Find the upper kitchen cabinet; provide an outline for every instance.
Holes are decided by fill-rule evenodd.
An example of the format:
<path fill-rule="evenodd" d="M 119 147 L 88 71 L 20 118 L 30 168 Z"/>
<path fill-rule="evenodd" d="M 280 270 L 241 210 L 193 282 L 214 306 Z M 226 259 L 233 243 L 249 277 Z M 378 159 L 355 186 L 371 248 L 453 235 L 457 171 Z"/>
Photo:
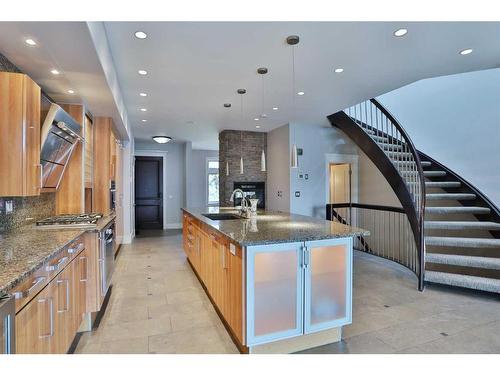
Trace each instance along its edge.
<path fill-rule="evenodd" d="M 107 117 L 96 117 L 94 120 L 94 206 L 93 208 L 95 212 L 107 214 L 111 211 L 111 196 L 110 192 L 111 188 L 111 168 L 111 158 L 112 154 L 111 149 L 111 139 L 113 123 L 112 119 Z"/>
<path fill-rule="evenodd" d="M 40 138 L 40 110 L 41 90 L 39 86 L 25 74 L 16 73 L 0 72 L 0 196 L 32 196 L 39 195 L 41 190 Z"/>

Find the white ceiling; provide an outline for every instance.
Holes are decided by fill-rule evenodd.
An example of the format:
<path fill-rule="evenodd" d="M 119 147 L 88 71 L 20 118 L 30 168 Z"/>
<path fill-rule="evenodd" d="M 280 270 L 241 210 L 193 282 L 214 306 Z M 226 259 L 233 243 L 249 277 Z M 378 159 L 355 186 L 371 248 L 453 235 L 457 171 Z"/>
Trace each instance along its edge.
<path fill-rule="evenodd" d="M 258 67 L 265 66 L 270 70 L 265 79 L 265 112 L 269 117 L 258 122 L 263 132 L 293 121 L 291 101 L 291 49 L 285 42 L 286 36 L 295 34 L 302 38 L 296 49 L 296 65 L 297 89 L 305 92 L 304 96 L 296 96 L 296 121 L 308 124 L 324 123 L 326 116 L 347 106 L 392 90 L 419 79 L 500 66 L 500 23 L 455 23 L 331 22 L 214 23 L 166 22 L 106 22 L 105 27 L 135 138 L 148 139 L 154 135 L 169 135 L 180 141 L 191 140 L 194 148 L 212 149 L 217 147 L 217 133 L 223 129 L 239 129 L 256 130 L 254 118 L 261 113 L 261 77 L 255 72 Z M 244 119 L 240 121 L 240 98 L 236 92 L 237 88 L 247 88 L 247 93 L 244 98 Z M 392 33 L 401 26 L 410 30 L 405 37 L 395 38 Z M 140 40 L 133 36 L 138 29 L 148 33 L 148 39 Z M 465 48 L 474 48 L 473 54 L 461 56 L 458 52 Z M 338 75 L 332 71 L 337 67 L 345 68 L 344 72 Z M 140 69 L 148 70 L 148 76 L 141 76 L 136 72 Z M 233 106 L 228 110 L 222 106 L 229 101 Z M 139 97 L 139 92 L 149 93 L 147 98 Z M 271 111 L 272 106 L 278 106 L 280 111 Z M 141 107 L 148 108 L 146 113 L 140 112 Z"/>
<path fill-rule="evenodd" d="M 369 22 L 225 22 L 202 23 L 178 22 L 105 22 L 105 28 L 134 138 L 150 140 L 153 135 L 169 135 L 178 141 L 191 141 L 196 149 L 217 149 L 217 133 L 223 129 L 257 130 L 253 119 L 261 113 L 262 97 L 261 78 L 255 70 L 263 65 L 270 70 L 265 79 L 266 120 L 259 120 L 260 131 L 267 131 L 294 120 L 306 124 L 326 124 L 326 116 L 347 106 L 384 93 L 420 79 L 500 66 L 500 23 L 444 22 L 423 23 Z M 0 22 L 0 51 L 31 76 L 55 99 L 66 102 L 84 102 L 95 115 L 117 116 L 118 111 L 85 22 Z M 291 103 L 291 49 L 285 42 L 286 37 L 293 34 L 299 35 L 302 41 L 296 48 L 297 91 L 305 91 L 305 96 L 296 96 L 296 114 L 294 118 Z M 240 98 L 235 90 L 239 88 L 246 88 L 244 118 L 240 121 Z M 403 38 L 394 38 L 393 31 L 401 27 L 408 27 L 409 33 Z M 38 40 L 39 46 L 29 48 L 23 41 L 28 37 Z M 138 29 L 148 33 L 148 39 L 140 40 L 133 36 Z M 473 48 L 475 52 L 465 57 L 457 53 L 464 48 Z M 49 70 L 56 67 L 64 73 L 54 77 Z M 332 72 L 337 66 L 346 69 L 340 75 Z M 139 69 L 148 70 L 147 77 L 136 74 Z M 77 90 L 75 95 L 66 94 L 69 87 Z M 225 102 L 233 103 L 231 109 L 223 108 Z M 145 98 L 138 96 L 139 92 L 146 92 L 149 96 Z M 279 111 L 271 111 L 272 106 L 279 106 Z M 139 110 L 144 107 L 149 110 L 144 113 Z"/>

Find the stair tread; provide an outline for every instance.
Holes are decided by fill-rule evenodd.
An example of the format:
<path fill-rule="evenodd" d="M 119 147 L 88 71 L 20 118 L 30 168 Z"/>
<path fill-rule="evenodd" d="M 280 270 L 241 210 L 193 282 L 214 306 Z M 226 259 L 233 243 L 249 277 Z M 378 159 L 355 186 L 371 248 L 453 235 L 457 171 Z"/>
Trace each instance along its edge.
<path fill-rule="evenodd" d="M 425 183 L 427 187 L 460 187 L 461 185 L 462 184 L 458 181 L 427 181 Z"/>
<path fill-rule="evenodd" d="M 437 176 L 445 176 L 446 174 L 446 172 L 444 171 L 423 171 L 425 177 L 426 176 L 430 176 L 428 177 Z"/>
<path fill-rule="evenodd" d="M 452 254 L 430 253 L 426 253 L 426 263 L 434 263 L 451 265 L 480 268 L 500 270 L 500 258 L 484 257 L 475 256 L 459 255 Z"/>
<path fill-rule="evenodd" d="M 468 229 L 500 230 L 500 223 L 493 222 L 469 221 L 425 221 L 425 228 L 429 229 L 459 230 Z"/>
<path fill-rule="evenodd" d="M 469 207 L 463 206 L 459 207 L 426 207 L 425 210 L 426 213 L 441 214 L 486 214 L 490 213 L 490 209 L 486 207 L 479 207 L 471 206 Z"/>
<path fill-rule="evenodd" d="M 451 247 L 457 247 L 480 248 L 500 248 L 500 239 L 488 238 L 480 238 L 458 237 L 451 237 L 429 236 L 425 236 L 425 244 L 430 246 Z"/>
<path fill-rule="evenodd" d="M 425 271 L 425 281 L 431 282 L 454 286 L 462 287 L 466 288 L 486 291 L 498 293 L 500 292 L 500 280 L 482 277 L 449 273 L 433 271 Z"/>
<path fill-rule="evenodd" d="M 477 197 L 475 194 L 465 193 L 429 193 L 427 194 L 426 195 L 426 199 L 431 200 L 471 200 L 476 198 Z"/>

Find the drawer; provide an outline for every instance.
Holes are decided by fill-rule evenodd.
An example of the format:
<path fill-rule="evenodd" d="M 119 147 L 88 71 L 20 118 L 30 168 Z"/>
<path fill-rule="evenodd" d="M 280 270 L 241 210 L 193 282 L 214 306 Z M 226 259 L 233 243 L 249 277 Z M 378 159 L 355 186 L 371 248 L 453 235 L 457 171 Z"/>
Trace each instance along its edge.
<path fill-rule="evenodd" d="M 70 260 L 76 257 L 79 253 L 85 249 L 85 245 L 84 236 L 80 236 L 70 244 L 66 246 L 65 250 L 64 250 L 68 256 L 69 256 Z"/>
<path fill-rule="evenodd" d="M 50 280 L 49 273 L 46 269 L 45 264 L 41 268 L 36 271 L 20 284 L 13 289 L 11 293 L 15 297 L 15 301 L 16 313 L 19 311 L 35 296 L 48 284 Z"/>

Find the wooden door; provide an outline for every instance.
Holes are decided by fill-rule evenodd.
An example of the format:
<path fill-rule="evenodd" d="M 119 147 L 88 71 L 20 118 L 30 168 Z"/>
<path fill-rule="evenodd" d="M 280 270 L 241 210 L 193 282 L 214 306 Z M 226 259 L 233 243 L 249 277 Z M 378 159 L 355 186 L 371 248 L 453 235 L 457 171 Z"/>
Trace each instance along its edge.
<path fill-rule="evenodd" d="M 330 164 L 330 203 L 349 203 L 351 200 L 351 168 L 350 164 Z"/>
<path fill-rule="evenodd" d="M 77 301 L 80 290 L 79 285 L 74 281 L 78 279 L 77 270 L 77 262 L 74 260 L 54 279 L 57 295 L 56 314 L 57 316 L 55 328 L 58 340 L 57 347 L 57 352 L 62 354 L 67 352 L 73 340 L 82 319 L 78 317 L 78 306 Z"/>
<path fill-rule="evenodd" d="M 24 195 L 28 196 L 39 195 L 41 190 L 41 184 L 40 143 L 40 119 L 41 91 L 40 87 L 32 80 L 28 76 L 24 76 L 23 104 L 25 143 L 25 152 L 23 153 L 24 167 Z"/>
<path fill-rule="evenodd" d="M 135 219 L 136 231 L 142 229 L 163 229 L 163 157 L 136 156 L 135 161 Z"/>
<path fill-rule="evenodd" d="M 15 328 L 16 340 L 16 353 L 21 354 L 44 354 L 57 353 L 57 343 L 56 326 L 57 314 L 56 310 L 57 302 L 57 291 L 54 283 L 50 283 L 16 315 L 16 324 Z"/>
<path fill-rule="evenodd" d="M 227 268 L 228 280 L 227 279 L 228 289 L 226 303 L 226 319 L 234 334 L 240 342 L 243 342 L 243 292 L 242 290 L 243 286 L 242 279 L 243 275 L 242 270 L 242 250 L 240 246 L 229 245 L 228 248 Z M 233 250 L 231 253 L 231 247 Z"/>
<path fill-rule="evenodd" d="M 93 211 L 106 214 L 111 211 L 110 204 L 110 156 L 111 152 L 109 147 L 110 143 L 109 141 L 112 125 L 112 119 L 105 117 L 96 117 L 93 124 L 94 132 L 94 138 L 93 151 L 94 155 L 93 160 Z"/>

